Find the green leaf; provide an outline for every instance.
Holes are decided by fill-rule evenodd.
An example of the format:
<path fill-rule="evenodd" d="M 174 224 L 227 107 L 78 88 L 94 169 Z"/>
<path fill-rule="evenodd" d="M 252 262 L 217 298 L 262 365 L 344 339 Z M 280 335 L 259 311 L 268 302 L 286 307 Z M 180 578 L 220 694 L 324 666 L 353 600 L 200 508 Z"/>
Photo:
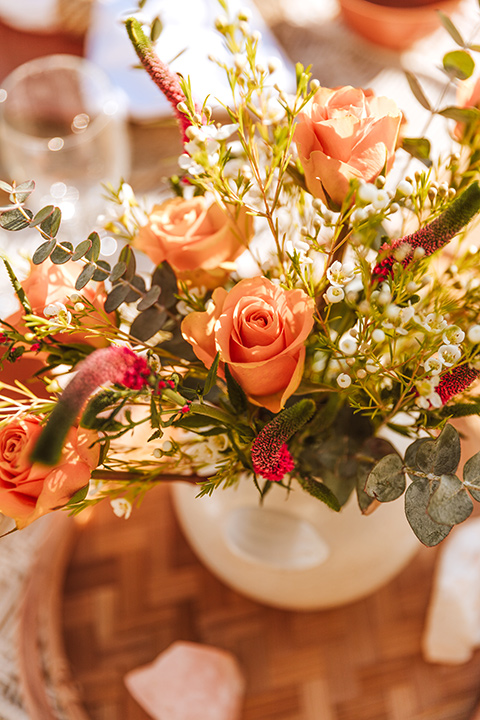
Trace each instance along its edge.
<path fill-rule="evenodd" d="M 55 238 L 53 238 L 45 242 L 40 245 L 35 251 L 32 257 L 33 264 L 38 265 L 45 261 L 50 255 L 53 251 L 56 246 L 56 242 Z"/>
<path fill-rule="evenodd" d="M 395 500 L 405 491 L 406 483 L 402 460 L 398 454 L 391 453 L 385 456 L 377 463 L 369 474 L 364 488 L 366 493 L 371 497 L 376 499 L 380 502 L 389 502 Z"/>
<path fill-rule="evenodd" d="M 95 272 L 95 266 L 89 263 L 84 266 L 75 283 L 75 289 L 80 290 L 87 285 L 88 282 L 92 279 Z"/>
<path fill-rule="evenodd" d="M 9 231 L 18 231 L 29 227 L 33 214 L 30 210 L 24 208 L 23 211 L 17 208 L 10 210 L 8 210 L 0 214 L 0 227 Z"/>
<path fill-rule="evenodd" d="M 420 446 L 427 442 L 431 442 L 429 438 L 419 438 L 412 443 L 408 446 L 405 452 L 404 459 L 404 464 L 409 468 L 418 470 L 419 468 L 417 464 L 416 459 L 417 452 Z"/>
<path fill-rule="evenodd" d="M 390 442 L 381 437 L 371 436 L 364 442 L 356 455 L 357 466 L 356 471 L 356 488 L 358 505 L 362 513 L 366 514 L 374 499 L 368 495 L 364 490 L 368 475 L 372 470 L 376 462 L 396 450 Z"/>
<path fill-rule="evenodd" d="M 136 261 L 135 256 L 132 249 L 129 245 L 125 245 L 122 249 L 119 255 L 119 261 L 126 263 L 126 269 L 123 275 L 124 280 L 130 282 L 135 275 L 136 267 Z"/>
<path fill-rule="evenodd" d="M 79 243 L 76 247 L 74 252 L 72 256 L 72 260 L 77 261 L 86 255 L 90 248 L 92 243 L 88 240 L 84 240 Z"/>
<path fill-rule="evenodd" d="M 423 480 L 417 480 L 409 485 L 405 494 L 405 512 L 407 519 L 415 534 L 422 543 L 429 547 L 435 546 L 439 543 L 448 535 L 452 528 L 452 525 L 438 523 L 433 520 L 428 513 L 428 506 L 430 502 L 431 496 L 429 481 L 425 479 Z"/>
<path fill-rule="evenodd" d="M 129 281 L 133 287 L 131 287 L 127 296 L 125 302 L 129 303 L 134 302 L 138 302 L 139 298 L 146 292 L 146 285 L 144 279 L 140 275 L 136 275 Z"/>
<path fill-rule="evenodd" d="M 405 74 L 411 90 L 418 102 L 427 110 L 432 112 L 432 108 L 429 101 L 426 96 L 419 82 L 415 76 L 410 72 L 406 70 Z"/>
<path fill-rule="evenodd" d="M 217 378 L 217 374 L 220 360 L 220 354 L 218 351 L 211 366 L 208 373 L 203 391 L 204 395 L 207 395 L 215 384 Z"/>
<path fill-rule="evenodd" d="M 248 404 L 246 394 L 239 384 L 232 375 L 229 367 L 226 363 L 224 367 L 228 398 L 234 410 L 240 415 L 246 411 Z"/>
<path fill-rule="evenodd" d="M 152 278 L 152 285 L 158 285 L 162 290 L 162 303 L 167 309 L 175 306 L 177 302 L 177 279 L 175 274 L 171 267 L 168 263 L 164 262 L 155 269 Z"/>
<path fill-rule="evenodd" d="M 8 275 L 10 281 L 12 285 L 16 295 L 26 313 L 31 313 L 32 309 L 30 304 L 27 298 L 24 290 L 21 284 L 18 280 L 6 256 L 0 255 L 3 262 Z"/>
<path fill-rule="evenodd" d="M 92 279 L 97 282 L 101 282 L 108 278 L 110 273 L 111 267 L 109 263 L 103 260 L 98 260 L 96 269 Z"/>
<path fill-rule="evenodd" d="M 480 118 L 480 111 L 476 108 L 461 108 L 454 106 L 450 106 L 445 108 L 438 112 L 438 114 L 449 119 L 455 120 L 457 122 L 466 123 L 474 121 L 478 121 Z"/>
<path fill-rule="evenodd" d="M 130 333 L 134 338 L 144 342 L 152 337 L 163 328 L 167 316 L 166 312 L 155 307 L 151 307 L 144 311 L 136 317 L 131 326 Z"/>
<path fill-rule="evenodd" d="M 46 217 L 40 224 L 41 229 L 45 235 L 53 238 L 57 235 L 61 222 L 61 211 L 59 207 L 55 207 L 51 214 Z"/>
<path fill-rule="evenodd" d="M 35 188 L 35 183 L 32 179 L 31 181 L 24 182 L 18 185 L 12 190 L 11 194 L 11 198 L 12 202 L 24 203 L 29 197 Z"/>
<path fill-rule="evenodd" d="M 443 65 L 445 72 L 450 76 L 462 80 L 468 79 L 473 74 L 475 67 L 475 63 L 469 52 L 465 50 L 458 50 L 447 53 L 443 58 Z"/>
<path fill-rule="evenodd" d="M 137 308 L 140 312 L 147 309 L 156 303 L 161 293 L 161 288 L 155 285 L 153 285 L 150 289 L 139 302 L 137 305 Z"/>
<path fill-rule="evenodd" d="M 446 424 L 436 441 L 430 440 L 420 445 L 416 454 L 416 464 L 418 469 L 425 473 L 438 476 L 455 473 L 460 461 L 461 449 L 460 439 L 458 433 L 451 424 Z"/>
<path fill-rule="evenodd" d="M 89 487 L 89 482 L 84 487 L 75 492 L 73 496 L 69 500 L 67 503 L 67 507 L 82 502 L 86 497 L 88 493 Z"/>
<path fill-rule="evenodd" d="M 152 43 L 155 43 L 159 38 L 163 30 L 163 24 L 160 17 L 156 16 L 151 25 L 150 36 Z"/>
<path fill-rule="evenodd" d="M 401 147 L 413 157 L 419 160 L 428 167 L 430 167 L 432 163 L 430 159 L 431 146 L 429 140 L 425 138 L 403 138 Z"/>
<path fill-rule="evenodd" d="M 100 237 L 97 232 L 93 232 L 88 236 L 87 241 L 90 241 L 91 245 L 86 255 L 87 259 L 93 262 L 97 262 L 100 253 L 101 247 Z"/>
<path fill-rule="evenodd" d="M 56 246 L 50 256 L 50 260 L 55 264 L 63 264 L 70 260 L 72 256 L 64 247 L 71 251 L 73 250 L 73 245 L 69 242 L 63 242 L 61 247 L 58 245 Z"/>
<path fill-rule="evenodd" d="M 461 34 L 454 24 L 450 18 L 446 15 L 442 11 L 438 10 L 438 15 L 441 22 L 443 26 L 447 31 L 455 42 L 461 47 L 465 47 L 465 43 Z"/>
<path fill-rule="evenodd" d="M 122 261 L 118 261 L 114 266 L 110 274 L 110 282 L 114 283 L 121 278 L 124 274 L 127 268 L 126 263 Z"/>
<path fill-rule="evenodd" d="M 122 283 L 118 283 L 120 284 L 115 285 L 112 289 L 108 294 L 104 304 L 104 309 L 106 313 L 110 313 L 116 310 L 125 300 L 129 292 L 129 287 Z"/>
<path fill-rule="evenodd" d="M 338 500 L 332 491 L 323 483 L 311 477 L 299 477 L 298 481 L 302 488 L 311 495 L 325 503 L 334 511 L 339 512 L 341 508 L 341 506 Z"/>
<path fill-rule="evenodd" d="M 463 471 L 464 485 L 473 498 L 477 501 L 480 501 L 480 451 L 474 455 L 465 463 Z"/>
<path fill-rule="evenodd" d="M 445 474 L 440 477 L 440 481 L 432 494 L 428 507 L 428 513 L 433 520 L 438 523 L 448 525 L 453 525 L 461 523 L 468 518 L 473 509 L 473 503 L 460 479 L 456 475 L 450 474 Z"/>
<path fill-rule="evenodd" d="M 48 205 L 39 210 L 34 216 L 30 223 L 30 227 L 35 227 L 40 224 L 48 217 L 53 213 L 54 209 L 54 205 Z"/>

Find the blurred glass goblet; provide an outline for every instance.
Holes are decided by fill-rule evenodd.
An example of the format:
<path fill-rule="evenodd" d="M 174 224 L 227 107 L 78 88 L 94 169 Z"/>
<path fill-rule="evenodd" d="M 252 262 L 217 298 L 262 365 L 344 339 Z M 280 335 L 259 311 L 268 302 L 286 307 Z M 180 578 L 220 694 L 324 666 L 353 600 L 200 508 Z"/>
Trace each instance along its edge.
<path fill-rule="evenodd" d="M 102 208 L 102 183 L 108 181 L 115 185 L 128 176 L 130 157 L 126 120 L 125 103 L 102 70 L 83 58 L 67 55 L 51 55 L 33 60 L 15 69 L 2 83 L 0 89 L 0 149 L 3 168 L 17 184 L 29 180 L 35 180 L 36 190 L 29 205 L 35 211 L 45 205 L 52 204 L 62 209 L 62 236 L 89 232 Z"/>

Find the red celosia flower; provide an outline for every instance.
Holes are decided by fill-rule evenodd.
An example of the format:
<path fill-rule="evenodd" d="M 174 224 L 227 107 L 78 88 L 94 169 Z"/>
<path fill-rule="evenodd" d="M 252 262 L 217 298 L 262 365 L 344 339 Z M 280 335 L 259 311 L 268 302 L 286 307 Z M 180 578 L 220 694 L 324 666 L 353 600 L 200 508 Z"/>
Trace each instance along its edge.
<path fill-rule="evenodd" d="M 402 256 L 400 261 L 404 268 L 408 266 L 413 259 L 416 248 L 422 248 L 425 256 L 429 256 L 445 245 L 468 224 L 480 209 L 480 187 L 478 182 L 474 182 L 463 192 L 458 196 L 446 210 L 433 221 L 416 232 L 396 240 L 391 244 L 385 243 L 380 247 L 379 256 L 384 256 L 373 269 L 372 274 L 374 281 L 380 282 L 392 274 L 393 266 L 399 254 Z"/>
<path fill-rule="evenodd" d="M 258 436 L 254 448 L 252 445 L 252 459 L 254 471 L 269 481 L 281 481 L 285 475 L 293 470 L 295 464 L 286 444 L 282 443 L 278 451 L 272 454 L 272 446 L 270 441 L 257 442 Z"/>

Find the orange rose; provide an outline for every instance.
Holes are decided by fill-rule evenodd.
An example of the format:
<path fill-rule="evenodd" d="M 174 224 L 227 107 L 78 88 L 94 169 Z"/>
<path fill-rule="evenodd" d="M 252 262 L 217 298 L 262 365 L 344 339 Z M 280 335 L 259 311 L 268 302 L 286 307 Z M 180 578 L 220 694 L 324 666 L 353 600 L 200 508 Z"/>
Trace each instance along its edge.
<path fill-rule="evenodd" d="M 71 497 L 89 482 L 92 470 L 98 465 L 99 445 L 89 447 L 97 437 L 95 432 L 84 430 L 70 429 L 59 463 L 54 467 L 31 463 L 30 456 L 42 429 L 40 419 L 35 416 L 27 416 L 21 419 L 15 419 L 0 429 L 0 512 L 14 519 L 20 530 L 41 516 L 66 505 Z"/>
<path fill-rule="evenodd" d="M 42 316 L 46 306 L 57 302 L 66 303 L 69 295 L 75 293 L 75 282 L 81 268 L 78 264 L 69 262 L 61 265 L 55 265 L 48 259 L 40 265 L 30 264 L 30 270 L 28 275 L 21 283 L 22 287 L 31 306 L 34 314 Z M 82 291 L 83 296 L 99 310 L 104 306 L 105 294 L 102 283 L 86 286 Z M 105 344 L 104 340 L 99 336 L 86 337 L 84 333 L 80 333 L 68 336 L 71 343 L 79 342 L 87 343 L 96 346 Z M 24 331 L 27 329 L 23 326 L 23 309 L 20 309 L 5 319 L 8 323 Z M 101 317 L 91 313 L 90 317 L 92 325 L 105 321 L 105 316 Z M 88 323 L 84 323 L 87 328 Z"/>
<path fill-rule="evenodd" d="M 214 287 L 221 283 L 229 269 L 228 264 L 235 260 L 245 249 L 253 233 L 253 218 L 247 214 L 244 207 L 234 208 L 230 206 L 230 212 L 217 203 L 208 204 L 204 197 L 200 196 L 187 200 L 175 198 L 154 207 L 147 225 L 141 228 L 133 243 L 135 247 L 142 251 L 156 264 L 165 260 L 171 265 L 179 278 L 190 280 L 195 283 L 206 279 L 209 286 Z M 218 272 L 218 268 L 224 268 L 222 276 L 212 283 L 206 278 L 197 274 L 199 269 L 209 273 Z"/>
<path fill-rule="evenodd" d="M 302 376 L 305 354 L 305 341 L 313 326 L 314 301 L 299 289 L 286 291 L 264 277 L 241 280 L 230 292 L 220 287 L 213 292 L 213 302 L 206 312 L 193 312 L 185 318 L 182 324 L 183 337 L 191 344 L 196 355 L 209 368 L 218 350 L 222 362 L 227 363 L 233 376 L 253 403 L 264 407 L 273 412 L 279 412 L 288 398 L 297 389 Z"/>
<path fill-rule="evenodd" d="M 325 201 L 329 198 L 340 206 L 348 193 L 350 180 L 355 178 L 369 182 L 374 181 L 386 166 L 386 172 L 392 167 L 402 115 L 394 101 L 384 97 L 375 97 L 372 90 L 363 90 L 348 86 L 336 89 L 320 88 L 299 115 L 294 137 L 305 174 L 307 187 L 311 194 Z"/>

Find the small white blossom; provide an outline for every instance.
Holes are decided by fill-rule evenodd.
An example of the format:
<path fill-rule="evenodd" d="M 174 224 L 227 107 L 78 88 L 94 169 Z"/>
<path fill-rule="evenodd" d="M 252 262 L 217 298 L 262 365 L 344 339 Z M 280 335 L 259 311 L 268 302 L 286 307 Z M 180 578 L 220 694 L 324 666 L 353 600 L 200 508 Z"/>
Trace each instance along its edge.
<path fill-rule="evenodd" d="M 340 388 L 346 388 L 350 386 L 352 381 L 351 382 L 351 377 L 345 373 L 341 373 L 341 374 L 337 376 L 337 382 Z"/>
<path fill-rule="evenodd" d="M 62 321 L 68 325 L 71 321 L 72 317 L 71 314 L 63 303 L 58 301 L 48 305 L 44 309 L 44 316 L 48 318 L 49 317 L 54 317 Z"/>
<path fill-rule="evenodd" d="M 344 299 L 345 295 L 343 288 L 334 286 L 330 286 L 325 293 L 325 297 L 328 303 L 335 303 L 340 302 Z"/>
<path fill-rule="evenodd" d="M 377 343 L 382 342 L 385 340 L 385 333 L 382 329 L 378 328 L 372 332 L 372 340 Z"/>
<path fill-rule="evenodd" d="M 355 354 L 357 350 L 357 343 L 350 334 L 346 334 L 340 339 L 339 343 L 339 347 L 340 351 L 346 355 L 350 356 Z"/>
<path fill-rule="evenodd" d="M 430 313 L 422 320 L 417 320 L 421 326 L 425 328 L 427 331 L 435 333 L 443 332 L 448 325 L 447 321 L 443 316 L 436 313 Z"/>
<path fill-rule="evenodd" d="M 449 367 L 453 365 L 460 359 L 462 354 L 460 349 L 457 345 L 445 344 L 440 347 L 438 351 L 439 356 L 445 366 Z"/>
<path fill-rule="evenodd" d="M 360 379 L 364 379 L 367 375 L 367 373 L 365 369 L 361 368 L 357 371 L 357 377 Z"/>
<path fill-rule="evenodd" d="M 426 360 L 423 365 L 426 372 L 430 373 L 433 375 L 438 375 L 442 372 L 443 363 L 441 359 L 435 356 L 432 356 Z"/>
<path fill-rule="evenodd" d="M 456 345 L 461 343 L 465 339 L 465 334 L 462 329 L 455 325 L 452 325 L 447 328 L 443 334 L 442 338 L 445 343 L 450 344 Z"/>
<path fill-rule="evenodd" d="M 357 198 L 362 202 L 366 204 L 372 203 L 376 198 L 379 190 L 374 184 L 368 183 L 361 183 L 358 189 L 357 194 Z"/>
<path fill-rule="evenodd" d="M 400 181 L 396 188 L 398 193 L 399 194 L 404 196 L 407 197 L 412 195 L 414 191 L 414 187 L 413 186 L 410 182 L 406 180 L 401 180 L 403 181 Z"/>
<path fill-rule="evenodd" d="M 480 325 L 476 324 L 478 325 L 475 325 L 471 326 L 467 332 L 467 336 L 469 341 L 474 344 L 480 343 Z"/>
<path fill-rule="evenodd" d="M 354 276 L 354 266 L 352 262 L 347 262 L 343 263 L 339 261 L 334 261 L 326 272 L 327 277 L 332 286 L 341 287 L 353 280 Z"/>
<path fill-rule="evenodd" d="M 110 503 L 114 513 L 118 517 L 123 517 L 127 520 L 130 516 L 132 511 L 132 503 L 125 498 L 115 498 L 110 500 Z"/>

